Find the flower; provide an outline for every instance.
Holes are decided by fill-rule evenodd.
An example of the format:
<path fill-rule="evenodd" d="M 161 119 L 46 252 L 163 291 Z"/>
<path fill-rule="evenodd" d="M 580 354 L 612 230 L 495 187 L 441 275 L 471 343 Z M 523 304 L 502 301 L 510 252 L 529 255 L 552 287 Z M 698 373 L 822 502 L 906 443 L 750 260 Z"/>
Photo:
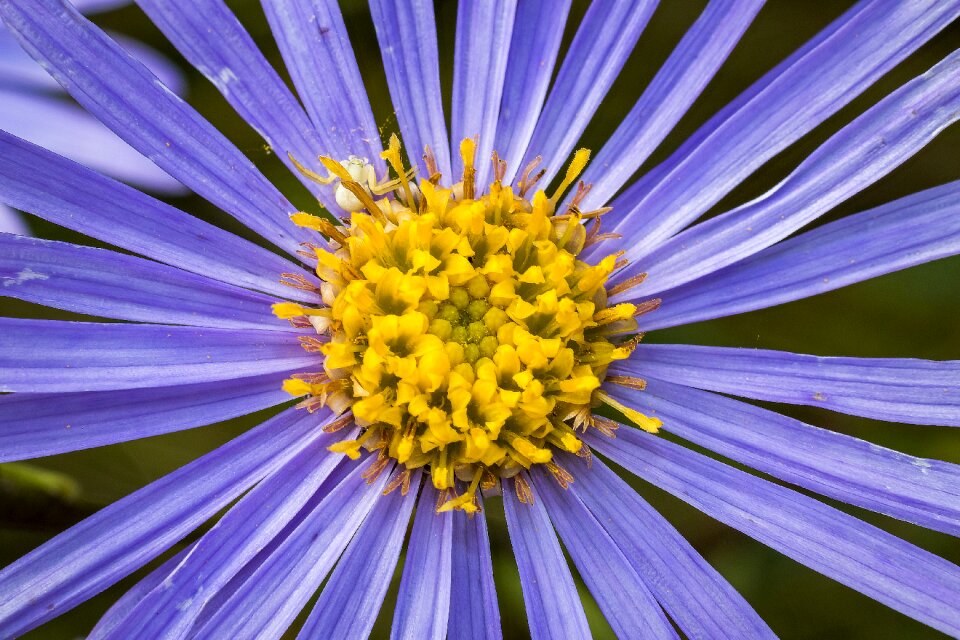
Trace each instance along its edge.
<path fill-rule="evenodd" d="M 290 392 L 304 400 L 213 452 L 102 510 L 0 572 L 0 634 L 15 637 L 78 604 L 161 555 L 222 509 L 220 521 L 136 584 L 103 618 L 89 637 L 280 637 L 323 585 L 300 633 L 304 637 L 365 637 L 373 627 L 413 517 L 392 628 L 397 638 L 497 637 L 501 634 L 483 500 L 500 490 L 533 637 L 590 637 L 585 615 L 560 540 L 618 636 L 689 637 L 773 637 L 773 632 L 734 589 L 600 456 L 811 568 L 943 632 L 960 635 L 960 568 L 812 497 L 694 451 L 691 443 L 810 492 L 942 532 L 960 533 L 957 465 L 904 455 L 721 395 L 802 404 L 892 421 L 960 426 L 960 365 L 956 362 L 828 358 L 769 351 L 642 343 L 638 333 L 779 304 L 960 252 L 960 181 L 787 237 L 899 165 L 960 116 L 960 51 L 890 94 L 825 142 L 769 193 L 704 222 L 695 221 L 756 168 L 845 105 L 960 14 L 960 2 L 860 2 L 709 121 L 668 159 L 614 197 L 695 99 L 760 9 L 759 0 L 711 1 L 593 163 L 578 149 L 557 190 L 537 191 L 557 175 L 653 12 L 655 2 L 592 3 L 547 94 L 569 3 L 460 3 L 450 139 L 443 118 L 432 2 L 371 0 L 372 14 L 412 178 L 396 137 L 382 146 L 336 2 L 269 0 L 264 8 L 304 110 L 222 2 L 139 1 L 145 11 L 343 224 L 295 209 L 231 143 L 100 31 L 59 0 L 0 0 L 0 15 L 26 47 L 81 104 L 163 169 L 287 254 L 283 257 L 8 134 L 0 134 L 0 201 L 151 259 L 11 235 L 0 236 L 4 295 L 130 324 L 3 319 L 0 330 L 0 441 L 1 460 L 19 460 L 201 426 L 283 403 Z"/>
<path fill-rule="evenodd" d="M 0 26 L 0 126 L 3 130 L 120 179 L 163 193 L 176 193 L 183 190 L 180 184 L 126 144 L 88 113 L 64 102 L 62 89 L 20 47 L 12 36 Z M 175 92 L 182 93 L 182 75 L 170 62 L 154 51 L 135 41 L 122 39 L 124 47 L 136 55 Z M 0 231 L 27 235 L 28 229 L 21 216 L 6 206 L 0 205 Z M 77 0 L 73 3 L 78 9 L 89 13 L 110 9 L 126 4 L 129 0 Z"/>

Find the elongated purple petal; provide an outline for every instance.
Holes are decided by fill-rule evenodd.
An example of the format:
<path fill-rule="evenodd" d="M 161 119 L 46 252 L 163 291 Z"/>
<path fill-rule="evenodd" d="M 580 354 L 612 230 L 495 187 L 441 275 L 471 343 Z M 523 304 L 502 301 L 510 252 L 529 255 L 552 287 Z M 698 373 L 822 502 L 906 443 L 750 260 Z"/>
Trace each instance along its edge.
<path fill-rule="evenodd" d="M 21 92 L 9 89 L 0 89 L 0 125 L 5 131 L 123 181 L 136 184 L 151 190 L 171 192 L 185 191 L 183 186 L 160 169 L 152 162 L 119 138 L 103 124 L 82 109 L 63 100 L 60 96 Z M 40 67 L 32 59 L 31 64 Z"/>
<path fill-rule="evenodd" d="M 698 509 L 817 571 L 928 625 L 954 636 L 960 634 L 960 608 L 956 599 L 960 589 L 960 567 L 855 518 L 806 496 L 728 466 L 659 437 L 632 429 L 621 429 L 616 439 L 585 435 L 588 444 L 642 478 L 686 501 Z"/>
<path fill-rule="evenodd" d="M 220 519 L 218 523 L 196 543 L 188 556 L 166 578 L 141 600 L 125 619 L 107 636 L 118 640 L 141 637 L 185 638 L 205 604 L 293 519 L 342 459 L 342 455 L 327 451 L 328 446 L 344 438 L 355 437 L 349 433 L 323 435 L 250 491 Z"/>
<path fill-rule="evenodd" d="M 555 66 L 572 0 L 518 0 L 512 37 L 510 44 L 494 147 L 507 164 L 505 182 L 509 183 L 522 169 L 520 164 L 537 124 Z"/>
<path fill-rule="evenodd" d="M 960 15 L 960 2 L 953 0 L 921 0 L 906 3 L 895 0 L 863 0 L 772 70 L 711 119 L 663 163 L 619 196 L 606 220 L 617 223 L 617 230 L 643 239 L 643 251 L 647 253 L 694 220 L 768 160 L 842 108 Z"/>
<path fill-rule="evenodd" d="M 310 278 L 310 274 L 292 263 L 256 245 L 46 150 L 0 131 L 0 201 L 65 227 L 168 264 L 221 281 L 304 301 L 315 299 L 313 295 L 280 285 L 279 275 L 287 272 Z"/>
<path fill-rule="evenodd" d="M 200 639 L 213 638 L 255 637 L 259 639 L 280 638 L 319 587 L 342 552 L 378 499 L 385 483 L 387 474 L 383 474 L 370 485 L 362 476 L 374 458 L 370 457 L 366 462 L 355 465 L 350 474 L 323 499 L 320 503 L 276 549 L 210 620 L 193 637 Z"/>
<path fill-rule="evenodd" d="M 493 150 L 498 117 L 518 0 L 492 0 L 488 2 L 462 3 L 458 5 L 453 85 L 451 137 L 454 176 L 462 175 L 463 165 L 458 151 L 460 140 L 479 136 L 476 154 L 476 184 L 481 188 L 486 187 L 491 167 L 490 157 Z"/>
<path fill-rule="evenodd" d="M 643 329 L 650 330 L 751 311 L 805 298 L 898 270 L 960 253 L 960 182 L 953 182 L 841 219 L 777 244 L 738 263 L 663 294 L 664 305 L 656 311 L 639 319 Z"/>
<path fill-rule="evenodd" d="M 188 82 L 181 68 L 161 53 L 139 41 L 119 33 L 109 32 L 111 37 L 135 58 L 144 64 L 165 86 L 178 95 L 183 96 L 188 89 Z M 82 11 L 75 1 L 74 5 Z M 53 81 L 57 89 L 61 88 Z"/>
<path fill-rule="evenodd" d="M 394 573 L 419 490 L 420 477 L 418 472 L 406 497 L 396 491 L 377 501 L 337 565 L 298 636 L 300 640 L 337 638 L 342 640 L 368 638 L 375 622 Z"/>
<path fill-rule="evenodd" d="M 452 180 L 450 156 L 440 88 L 438 49 L 433 3 L 427 0 L 368 0 L 379 43 L 388 84 L 406 152 L 412 165 L 420 167 L 422 176 L 425 170 L 422 160 L 425 146 L 429 146 L 435 155 L 439 171 Z"/>
<path fill-rule="evenodd" d="M 407 550 L 391 631 L 391 640 L 443 640 L 447 635 L 451 583 L 452 513 L 435 513 L 439 493 L 427 479 L 421 489 L 415 518 Z"/>
<path fill-rule="evenodd" d="M 196 0 L 188 4 L 171 0 L 137 0 L 138 4 L 156 25 L 188 60 L 214 84 L 240 116 L 260 134 L 278 157 L 329 210 L 338 210 L 332 189 L 314 183 L 298 171 L 287 155 L 292 154 L 299 162 L 322 175 L 327 174 L 317 158 L 318 154 L 330 154 L 335 151 L 322 132 L 318 132 L 294 97 L 235 16 L 221 0 Z"/>
<path fill-rule="evenodd" d="M 271 315 L 270 306 L 275 299 L 151 261 L 106 250 L 0 233 L 0 295 L 85 314 L 117 319 L 207 327 L 246 328 L 291 331 L 290 324 Z"/>
<path fill-rule="evenodd" d="M 41 393 L 129 389 L 228 380 L 297 369 L 315 370 L 321 360 L 304 352 L 292 334 L 274 331 L 209 329 L 163 325 L 146 325 L 111 323 L 90 323 L 0 318 L 0 391 Z"/>
<path fill-rule="evenodd" d="M 222 382 L 152 388 L 82 393 L 10 394 L 0 396 L 0 463 L 35 458 L 133 440 L 202 426 L 244 415 L 289 401 L 291 397 L 281 390 L 281 383 L 287 374 L 278 373 L 268 375 Z"/>
<path fill-rule="evenodd" d="M 594 516 L 573 493 L 560 488 L 548 473 L 538 470 L 534 475 L 539 496 L 543 498 L 550 519 L 556 528 L 577 568 L 611 627 L 618 638 L 653 638 L 672 639 L 678 637 L 657 601 L 620 549 Z"/>
<path fill-rule="evenodd" d="M 513 481 L 503 481 L 503 503 L 512 546 L 518 567 L 531 636 L 535 640 L 557 638 L 591 638 L 585 614 L 571 574 L 545 508 L 534 485 L 530 487 L 533 497 L 533 504 L 522 504 L 516 494 Z"/>
<path fill-rule="evenodd" d="M 636 349 L 629 360 L 616 364 L 613 370 L 640 377 L 650 376 L 672 383 L 760 400 L 821 407 L 844 413 L 888 421 L 921 424 L 960 426 L 960 361 L 930 361 L 914 359 L 858 358 L 823 357 L 766 350 L 680 345 L 643 344 Z"/>
<path fill-rule="evenodd" d="M 279 247 L 292 254 L 296 253 L 299 241 L 308 238 L 307 234 L 289 222 L 288 216 L 295 209 L 239 150 L 195 111 L 160 83 L 156 77 L 98 28 L 61 0 L 3 0 L 0 4 L 0 15 L 30 54 L 43 64 L 76 100 L 128 143 L 183 183 Z"/>
<path fill-rule="evenodd" d="M 379 155 L 382 150 L 380 137 L 340 9 L 335 0 L 262 0 L 262 4 L 287 68 L 310 117 L 323 136 L 330 153 L 337 159 L 347 159 L 350 155 L 365 156 L 377 169 L 380 176 L 385 165 Z"/>
<path fill-rule="evenodd" d="M 0 232 L 7 233 L 12 233 L 26 236 L 29 235 L 29 229 L 23 217 L 18 212 L 3 205 L 0 205 Z"/>
<path fill-rule="evenodd" d="M 712 0 L 688 31 L 612 136 L 592 159 L 581 179 L 592 187 L 580 206 L 584 211 L 603 207 L 650 156 L 694 102 L 716 73 L 766 0 Z"/>
<path fill-rule="evenodd" d="M 622 479 L 598 459 L 594 458 L 590 466 L 572 455 L 560 456 L 565 467 L 574 475 L 575 481 L 567 490 L 588 508 L 616 543 L 635 570 L 680 629 L 690 638 L 763 638 L 772 639 L 776 637 L 760 617 L 720 574 L 710 566 L 690 544 Z"/>
<path fill-rule="evenodd" d="M 451 601 L 448 625 L 448 637 L 461 639 L 494 640 L 502 638 L 501 623 L 493 574 L 493 568 L 485 514 L 481 513 L 468 515 L 457 510 L 453 515 L 451 590 Z"/>
<path fill-rule="evenodd" d="M 6 595 L 0 605 L 0 636 L 15 637 L 68 610 L 111 585 L 151 560 L 242 494 L 245 490 L 296 454 L 322 433 L 319 429 L 317 416 L 288 410 L 210 453 L 98 512 L 0 571 L 0 591 Z"/>
<path fill-rule="evenodd" d="M 647 271 L 649 279 L 631 293 L 648 296 L 691 281 L 745 258 L 781 240 L 887 174 L 918 151 L 947 126 L 960 118 L 960 50 L 925 73 L 903 86 L 833 136 L 803 161 L 795 171 L 767 194 L 734 210 L 701 223 L 667 241 L 658 249 L 625 269 L 623 276 Z M 625 246 L 642 241 L 639 236 L 624 237 Z"/>
<path fill-rule="evenodd" d="M 520 165 L 524 165 L 542 155 L 545 175 L 541 182 L 546 186 L 563 168 L 563 163 L 571 152 L 622 68 L 653 13 L 659 0 L 635 0 L 600 3 L 591 3 L 569 47 Z"/>
<path fill-rule="evenodd" d="M 643 392 L 612 386 L 610 394 L 627 404 L 655 414 L 664 422 L 664 429 L 717 453 L 809 490 L 849 503 L 952 535 L 960 535 L 960 467 L 950 463 L 911 456 L 852 437 L 811 426 L 780 414 L 707 392 L 649 379 L 647 390 Z"/>

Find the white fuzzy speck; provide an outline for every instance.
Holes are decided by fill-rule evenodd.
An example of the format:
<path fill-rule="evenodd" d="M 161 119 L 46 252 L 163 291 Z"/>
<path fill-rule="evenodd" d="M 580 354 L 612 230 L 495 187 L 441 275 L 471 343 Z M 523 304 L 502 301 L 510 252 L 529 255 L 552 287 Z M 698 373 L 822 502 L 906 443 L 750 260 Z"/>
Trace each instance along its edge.
<path fill-rule="evenodd" d="M 223 67 L 212 79 L 214 83 L 221 92 L 226 92 L 229 85 L 237 80 L 237 76 L 229 67 Z"/>
<path fill-rule="evenodd" d="M 32 280 L 45 280 L 49 279 L 49 276 L 36 272 L 29 268 L 25 268 L 14 277 L 3 277 L 2 279 L 4 287 L 14 286 L 19 285 Z"/>

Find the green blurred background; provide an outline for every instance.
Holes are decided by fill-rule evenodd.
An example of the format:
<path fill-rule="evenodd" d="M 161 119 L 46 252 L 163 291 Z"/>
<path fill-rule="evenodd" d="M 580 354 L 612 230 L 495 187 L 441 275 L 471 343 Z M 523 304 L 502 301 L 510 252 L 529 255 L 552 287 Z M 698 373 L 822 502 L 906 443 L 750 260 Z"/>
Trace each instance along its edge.
<path fill-rule="evenodd" d="M 651 334 L 650 341 L 770 348 L 825 355 L 960 359 L 960 298 L 957 294 L 960 258 L 952 258 L 773 309 Z M 5 565 L 87 515 L 228 440 L 269 415 L 264 414 L 176 434 L 33 461 L 28 465 L 0 465 L 0 565 Z M 633 483 L 750 602 L 782 638 L 934 638 L 943 636 L 752 541 L 649 485 Z M 718 75 L 642 171 L 655 165 L 717 110 L 845 10 L 853 2 L 824 0 L 770 0 Z M 185 63 L 137 7 L 130 7 L 95 17 L 97 23 L 145 41 L 181 63 L 191 82 L 187 100 L 226 133 L 301 209 L 316 210 L 318 206 L 209 83 Z M 581 142 L 598 150 L 706 3 L 702 0 L 664 0 Z M 960 24 L 953 25 L 816 130 L 780 154 L 712 209 L 711 216 L 744 202 L 772 187 L 827 137 L 890 91 L 931 66 L 960 45 Z M 960 177 L 960 126 L 954 126 L 889 176 L 822 218 L 818 224 Z M 777 410 L 809 422 L 912 454 L 960 462 L 960 432 L 947 428 L 893 425 L 806 408 L 775 406 Z M 366 2 L 349 0 L 341 3 L 378 123 L 388 135 L 396 127 Z M 521 594 L 499 503 L 488 503 L 495 568 L 505 638 L 528 638 Z M 25 636 L 35 638 L 82 638 L 108 606 L 143 575 L 144 569 L 96 598 Z M 953 562 L 960 562 L 960 549 L 954 539 L 885 517 L 846 509 Z M 442 77 L 449 106 L 457 2 L 437 2 Z M 277 68 L 285 75 L 258 1 L 236 0 L 229 2 Z M 196 196 L 170 199 L 177 206 L 247 237 L 251 235 Z M 73 315 L 4 300 L 5 312 L 26 317 L 69 318 Z M 93 244 L 87 239 L 30 217 L 33 230 L 41 237 Z M 582 583 L 581 592 L 596 638 L 614 637 Z M 374 638 L 388 638 L 395 583 L 382 610 Z M 588 3 L 577 0 L 564 38 L 565 48 Z"/>

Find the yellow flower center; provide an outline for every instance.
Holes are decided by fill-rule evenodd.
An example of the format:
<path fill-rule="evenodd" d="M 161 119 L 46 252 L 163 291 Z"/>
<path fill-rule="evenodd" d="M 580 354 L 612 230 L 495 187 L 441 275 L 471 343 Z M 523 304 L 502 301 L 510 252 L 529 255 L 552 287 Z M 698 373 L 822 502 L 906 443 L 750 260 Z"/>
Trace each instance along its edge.
<path fill-rule="evenodd" d="M 583 169 L 590 153 L 579 150 L 561 185 L 550 198 L 540 189 L 525 199 L 535 181 L 528 170 L 514 188 L 495 180 L 481 196 L 473 185 L 474 141 L 466 140 L 460 145 L 465 168 L 462 182 L 443 189 L 437 174 L 415 186 L 401 165 L 398 140 L 394 137 L 384 155 L 399 177 L 382 185 L 360 183 L 348 164 L 321 158 L 335 179 L 356 198 L 348 229 L 308 214 L 295 214 L 293 222 L 319 230 L 330 238 L 329 249 L 314 247 L 324 307 L 310 308 L 290 303 L 274 305 L 279 317 L 307 319 L 321 336 L 304 343 L 324 356 L 322 373 L 303 374 L 286 381 L 284 389 L 296 396 L 308 395 L 307 407 L 329 406 L 338 413 L 350 409 L 362 432 L 357 439 L 340 442 L 330 449 L 356 458 L 363 447 L 408 469 L 426 468 L 435 487 L 452 495 L 440 509 L 476 510 L 475 491 L 537 464 L 546 464 L 556 476 L 565 474 L 552 460 L 554 450 L 587 453 L 576 432 L 597 424 L 591 409 L 603 402 L 623 409 L 599 390 L 610 362 L 627 357 L 636 343 L 635 304 L 607 305 L 606 280 L 617 265 L 618 255 L 611 255 L 592 266 L 576 258 L 590 238 L 582 220 L 598 217 L 601 212 L 581 213 L 574 203 L 557 215 L 558 200 Z M 631 411 L 630 417 L 652 431 L 659 422 Z M 494 157 L 496 176 L 502 175 L 502 164 Z M 377 201 L 378 190 L 388 194 Z"/>

